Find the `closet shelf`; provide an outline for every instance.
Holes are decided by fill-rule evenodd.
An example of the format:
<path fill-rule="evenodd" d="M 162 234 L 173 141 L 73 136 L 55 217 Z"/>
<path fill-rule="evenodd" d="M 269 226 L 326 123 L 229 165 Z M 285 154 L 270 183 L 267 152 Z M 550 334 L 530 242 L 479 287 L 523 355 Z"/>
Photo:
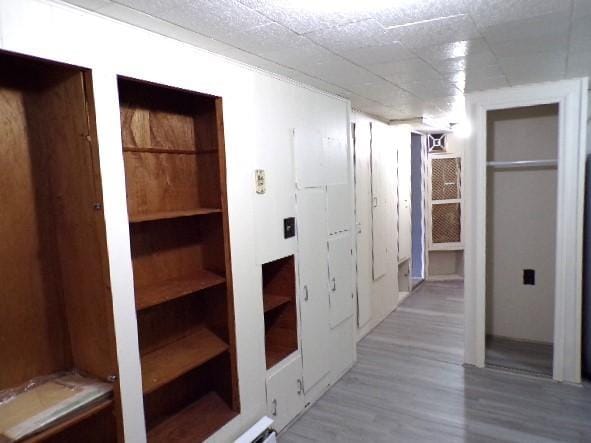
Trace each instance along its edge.
<path fill-rule="evenodd" d="M 142 370 L 143 390 L 144 394 L 148 394 L 216 357 L 229 349 L 229 345 L 206 328 L 201 326 L 194 329 L 191 334 L 183 338 L 145 355 L 141 358 Z"/>
<path fill-rule="evenodd" d="M 197 208 L 193 209 L 172 211 L 157 212 L 144 214 L 135 214 L 129 215 L 129 219 L 130 223 L 139 223 L 151 221 L 165 220 L 170 219 L 187 217 L 220 213 L 223 211 L 219 208 Z"/>
<path fill-rule="evenodd" d="M 110 399 L 104 399 L 94 403 L 90 406 L 72 416 L 68 416 L 68 417 L 47 429 L 39 433 L 24 439 L 22 443 L 40 443 L 46 441 L 50 438 L 58 435 L 67 429 L 74 426 L 95 415 L 100 413 L 113 406 L 113 400 L 109 398 Z"/>
<path fill-rule="evenodd" d="M 183 443 L 191 443 L 204 440 L 226 423 L 238 414 L 229 408 L 227 404 L 214 392 L 209 392 L 202 397 L 196 402 L 167 419 L 152 429 L 148 434 L 148 440 L 152 443 L 166 442 Z"/>
<path fill-rule="evenodd" d="M 162 148 L 154 147 L 155 148 L 147 147 L 142 147 L 124 146 L 123 149 L 124 152 L 149 153 L 160 154 L 170 154 L 193 155 L 206 154 L 213 153 L 217 153 L 218 149 L 214 148 L 204 149 L 199 150 L 187 149 Z"/>
<path fill-rule="evenodd" d="M 166 302 L 212 287 L 222 284 L 226 281 L 224 277 L 212 272 L 204 270 L 198 270 L 193 276 L 171 280 L 164 281 L 157 284 L 136 289 L 136 309 L 141 310 Z"/>
<path fill-rule="evenodd" d="M 264 294 L 263 297 L 264 313 L 268 312 L 286 304 L 291 301 L 290 297 L 272 294 Z"/>

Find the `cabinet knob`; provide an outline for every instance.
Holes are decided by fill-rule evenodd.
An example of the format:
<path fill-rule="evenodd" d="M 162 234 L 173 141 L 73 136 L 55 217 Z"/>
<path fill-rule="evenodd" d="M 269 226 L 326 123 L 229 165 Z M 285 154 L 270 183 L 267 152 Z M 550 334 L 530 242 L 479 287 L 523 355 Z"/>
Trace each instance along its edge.
<path fill-rule="evenodd" d="M 303 381 L 302 379 L 298 379 L 297 381 L 298 387 L 298 392 L 297 390 L 298 395 L 301 395 L 303 392 Z"/>
<path fill-rule="evenodd" d="M 332 290 L 333 292 L 336 291 L 336 280 L 333 276 L 332 281 Z"/>
<path fill-rule="evenodd" d="M 307 301 L 308 301 L 309 297 L 309 293 L 307 285 L 305 285 L 304 288 L 304 300 Z"/>
<path fill-rule="evenodd" d="M 273 409 L 272 414 L 273 416 L 277 416 L 277 401 L 275 398 L 272 403 L 273 405 Z"/>

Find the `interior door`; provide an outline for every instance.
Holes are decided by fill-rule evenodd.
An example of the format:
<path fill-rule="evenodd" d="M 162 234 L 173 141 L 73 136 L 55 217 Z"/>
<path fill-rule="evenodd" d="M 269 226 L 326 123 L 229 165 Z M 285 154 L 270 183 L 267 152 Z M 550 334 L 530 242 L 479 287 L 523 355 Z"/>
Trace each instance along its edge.
<path fill-rule="evenodd" d="M 394 188 L 389 189 L 389 177 L 395 177 L 395 169 L 386 169 L 390 166 L 395 166 L 390 164 L 388 148 L 391 148 L 394 152 L 394 147 L 388 145 L 388 133 L 384 127 L 371 123 L 371 183 L 372 205 L 372 269 L 373 279 L 377 280 L 387 273 L 387 260 L 389 239 L 387 238 L 388 234 L 392 229 L 388 229 L 389 223 L 394 222 L 389 215 L 389 209 L 394 210 L 393 208 L 388 208 L 391 203 L 390 192 L 394 193 Z"/>
<path fill-rule="evenodd" d="M 411 178 L 410 137 L 403 136 L 398 139 L 398 166 L 399 212 L 399 260 L 405 260 L 410 258 L 412 242 L 411 233 L 412 229 L 411 220 Z"/>
<path fill-rule="evenodd" d="M 331 237 L 328 242 L 328 256 L 330 307 L 330 326 L 335 327 L 353 314 L 354 301 L 353 285 L 352 240 L 349 231 Z"/>
<path fill-rule="evenodd" d="M 306 392 L 317 384 L 329 371 L 329 362 L 327 358 L 329 338 L 329 326 L 328 319 L 329 315 L 327 245 L 327 235 L 326 194 L 323 188 L 312 188 L 298 191 L 296 197 L 297 204 L 298 254 L 298 264 L 300 295 L 301 342 L 302 350 L 303 374 Z"/>
<path fill-rule="evenodd" d="M 363 326 L 371 319 L 371 280 L 372 276 L 371 223 L 371 194 L 370 131 L 369 122 L 361 121 L 355 124 L 354 150 L 355 172 L 355 207 L 357 243 L 357 261 L 356 265 L 357 277 L 357 320 L 359 328 Z"/>

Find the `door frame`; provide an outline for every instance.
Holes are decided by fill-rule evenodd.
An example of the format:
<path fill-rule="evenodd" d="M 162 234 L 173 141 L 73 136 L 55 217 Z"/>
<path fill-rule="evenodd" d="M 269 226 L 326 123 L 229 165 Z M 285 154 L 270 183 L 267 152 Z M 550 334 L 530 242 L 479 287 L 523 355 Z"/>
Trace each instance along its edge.
<path fill-rule="evenodd" d="M 479 367 L 485 367 L 486 303 L 486 194 L 487 111 L 547 104 L 559 104 L 557 218 L 556 241 L 556 265 L 554 333 L 553 380 L 580 383 L 581 377 L 582 252 L 587 110 L 588 78 L 575 79 L 506 88 L 469 94 L 466 98 L 467 114 L 472 131 L 464 157 L 466 186 L 464 188 L 466 217 L 465 230 L 466 253 L 465 268 L 465 363 Z"/>

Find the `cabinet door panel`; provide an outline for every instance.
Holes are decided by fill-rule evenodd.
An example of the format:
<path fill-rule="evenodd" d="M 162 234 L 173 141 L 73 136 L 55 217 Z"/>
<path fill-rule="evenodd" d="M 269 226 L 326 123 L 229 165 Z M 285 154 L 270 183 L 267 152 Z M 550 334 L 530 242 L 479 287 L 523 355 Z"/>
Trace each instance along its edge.
<path fill-rule="evenodd" d="M 323 185 L 326 180 L 324 172 L 324 157 L 323 159 L 324 142 L 320 132 L 309 128 L 298 128 L 293 131 L 294 154 L 295 160 L 296 182 L 299 188 L 313 187 Z"/>
<path fill-rule="evenodd" d="M 328 233 L 331 234 L 351 230 L 351 222 L 353 215 L 351 192 L 349 184 L 341 184 L 339 185 L 331 185 L 327 186 L 328 229 Z"/>
<path fill-rule="evenodd" d="M 329 363 L 326 357 L 328 351 L 329 329 L 328 267 L 327 259 L 326 204 L 326 194 L 323 189 L 307 189 L 298 191 L 297 196 L 298 226 L 298 266 L 300 289 L 300 308 L 303 372 L 306 390 L 307 391 L 317 384 L 329 371 Z"/>
<path fill-rule="evenodd" d="M 344 141 L 336 138 L 326 137 L 323 144 L 323 157 L 325 170 L 326 184 L 343 184 L 349 182 L 348 155 L 347 143 Z"/>
<path fill-rule="evenodd" d="M 328 241 L 329 271 L 330 319 L 330 327 L 334 327 L 353 314 L 353 281 L 352 244 L 350 233 L 344 233 L 333 237 Z"/>
<path fill-rule="evenodd" d="M 410 258 L 411 252 L 411 176 L 410 153 L 410 141 L 406 142 L 406 137 L 399 141 L 398 152 L 398 166 L 399 212 L 399 260 Z"/>
<path fill-rule="evenodd" d="M 302 382 L 302 363 L 301 358 L 299 355 L 281 366 L 268 377 L 267 382 L 267 408 L 268 414 L 274 421 L 274 429 L 280 431 L 294 419 L 304 409 L 304 396 Z"/>

